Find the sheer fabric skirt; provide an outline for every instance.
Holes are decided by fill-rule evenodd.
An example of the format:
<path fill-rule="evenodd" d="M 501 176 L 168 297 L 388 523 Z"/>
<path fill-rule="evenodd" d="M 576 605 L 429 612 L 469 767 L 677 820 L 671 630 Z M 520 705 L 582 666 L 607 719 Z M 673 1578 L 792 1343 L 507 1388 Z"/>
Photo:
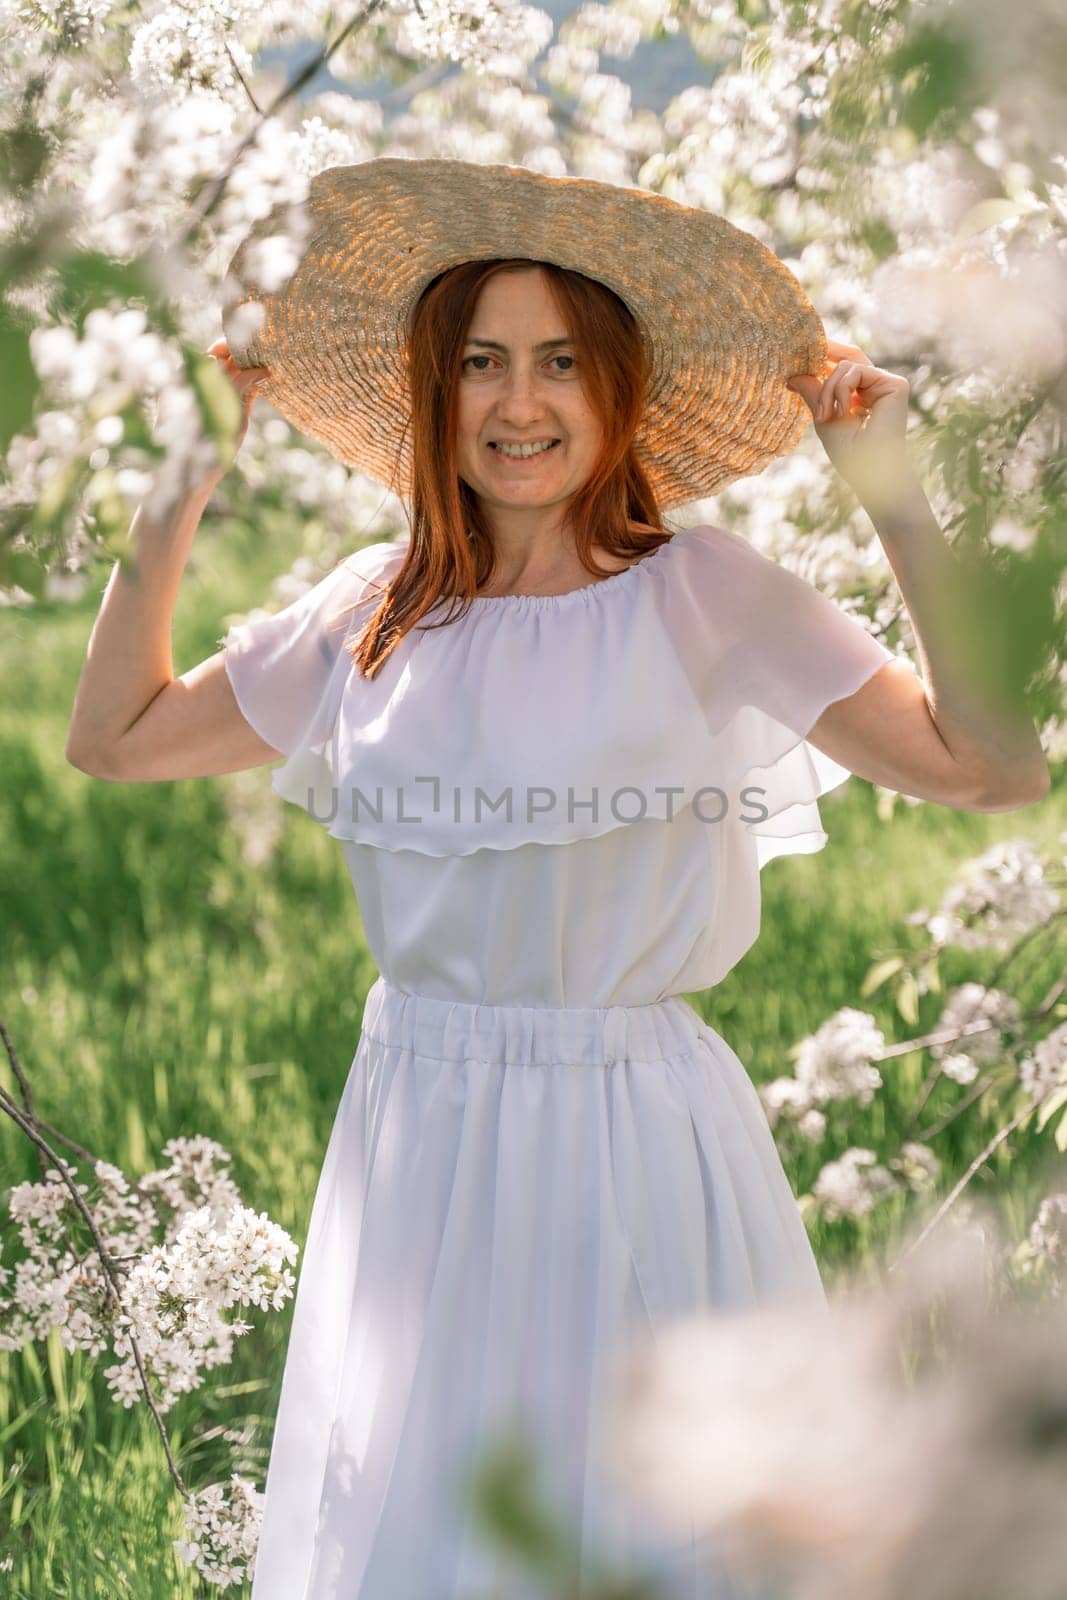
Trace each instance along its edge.
<path fill-rule="evenodd" d="M 252 1593 L 254 1600 L 530 1600 L 546 1591 L 490 1545 L 466 1507 L 469 1477 L 493 1443 L 518 1442 L 530 1450 L 539 1497 L 562 1518 L 580 1556 L 579 1587 L 598 1569 L 653 1579 L 663 1600 L 746 1600 L 753 1592 L 730 1578 L 708 1541 L 666 1534 L 618 1485 L 598 1452 L 597 1429 L 617 1355 L 649 1340 L 677 1314 L 826 1297 L 808 1238 L 755 1088 L 735 1053 L 679 995 L 646 1005 L 559 1009 L 453 1001 L 406 993 L 379 977 L 367 996 L 360 1039 L 326 1150 L 301 1260 Z"/>

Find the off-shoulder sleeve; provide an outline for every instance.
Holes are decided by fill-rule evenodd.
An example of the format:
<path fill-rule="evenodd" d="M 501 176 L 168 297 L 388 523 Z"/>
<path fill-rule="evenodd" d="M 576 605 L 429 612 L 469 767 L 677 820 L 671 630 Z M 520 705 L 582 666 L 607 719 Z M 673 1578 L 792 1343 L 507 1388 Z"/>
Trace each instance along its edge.
<path fill-rule="evenodd" d="M 704 718 L 714 757 L 708 783 L 742 795 L 744 825 L 755 839 L 759 866 L 779 855 L 820 850 L 827 840 L 816 801 L 846 780 L 850 772 L 804 739 L 828 704 L 852 694 L 895 656 L 853 616 L 811 584 L 763 554 L 734 532 L 707 524 L 681 535 L 660 600 L 667 628 Z"/>
<path fill-rule="evenodd" d="M 313 811 L 317 798 L 325 805 L 333 772 L 328 753 L 343 688 L 355 666 L 343 645 L 375 609 L 394 558 L 402 547 L 399 541 L 378 541 L 354 553 L 284 609 L 232 625 L 219 641 L 224 651 L 224 666 L 242 715 L 260 737 L 289 759 L 272 773 L 272 785 L 282 797 Z"/>

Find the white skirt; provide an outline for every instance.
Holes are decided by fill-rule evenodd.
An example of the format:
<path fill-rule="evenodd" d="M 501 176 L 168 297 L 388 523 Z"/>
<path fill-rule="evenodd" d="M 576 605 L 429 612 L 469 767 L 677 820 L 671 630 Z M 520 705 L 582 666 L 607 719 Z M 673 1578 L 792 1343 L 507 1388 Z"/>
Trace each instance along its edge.
<path fill-rule="evenodd" d="M 545 1592 L 489 1544 L 464 1507 L 467 1479 L 487 1446 L 506 1440 L 527 1443 L 535 1459 L 540 1493 L 573 1538 L 586 1584 L 599 1561 L 620 1575 L 653 1577 L 664 1600 L 733 1600 L 750 1592 L 729 1577 L 706 1540 L 678 1540 L 644 1519 L 605 1471 L 595 1443 L 609 1376 L 618 1353 L 650 1339 L 675 1315 L 825 1296 L 812 1249 L 755 1087 L 736 1055 L 680 995 L 647 1005 L 557 1009 L 454 1001 L 409 994 L 379 977 L 367 996 L 360 1039 L 326 1151 L 303 1250 L 267 1484 L 251 1600 L 516 1600 Z"/>

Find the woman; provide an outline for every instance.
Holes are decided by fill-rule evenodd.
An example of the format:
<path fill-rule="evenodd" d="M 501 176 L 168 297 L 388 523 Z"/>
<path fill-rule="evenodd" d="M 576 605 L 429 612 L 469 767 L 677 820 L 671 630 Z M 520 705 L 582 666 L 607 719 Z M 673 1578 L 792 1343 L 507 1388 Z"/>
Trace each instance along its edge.
<path fill-rule="evenodd" d="M 681 996 L 717 983 L 757 937 L 760 869 L 772 857 L 824 845 L 817 799 L 849 774 L 962 809 L 1011 809 L 1044 795 L 1049 780 L 1035 731 L 1019 708 L 993 713 L 961 672 L 936 594 L 952 581 L 952 558 L 903 459 L 908 384 L 840 345 L 826 375 L 821 328 L 795 282 L 764 248 L 721 220 L 636 191 L 455 162 L 381 161 L 327 171 L 312 182 L 313 229 L 301 266 L 238 367 L 225 340 L 213 347 L 246 402 L 265 380 L 278 407 L 348 460 L 410 495 L 412 539 L 371 542 L 282 612 L 230 629 L 219 653 L 175 679 L 168 650 L 174 593 L 215 477 L 163 527 L 140 527 L 140 573 L 111 576 L 78 689 L 67 754 L 84 771 L 124 782 L 214 775 L 285 757 L 272 782 L 341 841 L 377 967 L 310 1217 L 266 1490 L 254 1600 L 453 1600 L 528 1592 L 471 1527 L 461 1498 L 470 1468 L 491 1440 L 514 1436 L 534 1448 L 546 1497 L 574 1531 L 582 1576 L 597 1556 L 655 1575 L 666 1597 L 736 1594 L 709 1544 L 672 1545 L 623 1500 L 597 1447 L 610 1381 L 625 1350 L 683 1312 L 824 1295 L 817 1266 L 753 1084 L 730 1047 Z M 830 457 L 867 496 L 919 639 L 926 682 L 820 592 L 718 526 L 667 532 L 661 511 L 759 467 L 797 441 L 805 421 L 787 379 L 815 416 Z M 597 266 L 611 231 L 628 243 L 606 272 Z"/>

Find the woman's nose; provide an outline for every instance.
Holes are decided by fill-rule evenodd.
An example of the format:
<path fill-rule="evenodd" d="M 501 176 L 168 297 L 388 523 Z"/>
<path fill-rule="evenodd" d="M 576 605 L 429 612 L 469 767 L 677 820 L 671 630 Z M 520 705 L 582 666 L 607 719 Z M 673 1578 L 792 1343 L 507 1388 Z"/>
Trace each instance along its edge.
<path fill-rule="evenodd" d="M 543 403 L 538 378 L 535 373 L 513 370 L 504 379 L 501 403 L 509 408 L 513 407 L 539 409 Z"/>

